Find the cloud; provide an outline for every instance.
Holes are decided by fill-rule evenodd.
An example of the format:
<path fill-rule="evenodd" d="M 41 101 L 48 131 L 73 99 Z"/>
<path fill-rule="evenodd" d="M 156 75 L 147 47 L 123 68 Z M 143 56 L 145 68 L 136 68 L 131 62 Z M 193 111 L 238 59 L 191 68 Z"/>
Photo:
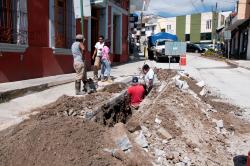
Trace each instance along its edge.
<path fill-rule="evenodd" d="M 150 13 L 166 17 L 181 15 L 184 15 L 193 13 L 208 12 L 216 9 L 216 1 L 217 3 L 217 11 L 226 11 L 233 10 L 234 7 L 236 3 L 236 0 L 203 0 L 203 3 L 202 0 L 151 0 L 148 9 L 146 13 Z"/>

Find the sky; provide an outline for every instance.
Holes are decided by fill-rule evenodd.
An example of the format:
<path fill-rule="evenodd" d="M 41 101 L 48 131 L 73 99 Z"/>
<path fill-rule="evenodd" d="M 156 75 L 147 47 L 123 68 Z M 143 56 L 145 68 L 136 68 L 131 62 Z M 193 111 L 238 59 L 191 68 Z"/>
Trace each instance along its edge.
<path fill-rule="evenodd" d="M 194 13 L 208 12 L 214 10 L 216 10 L 216 1 L 217 3 L 217 10 L 218 12 L 225 11 L 234 10 L 235 5 L 237 0 L 151 0 L 149 4 L 148 11 L 147 9 L 146 13 L 151 14 L 155 14 L 164 17 L 169 17 L 173 16 L 184 15 Z"/>

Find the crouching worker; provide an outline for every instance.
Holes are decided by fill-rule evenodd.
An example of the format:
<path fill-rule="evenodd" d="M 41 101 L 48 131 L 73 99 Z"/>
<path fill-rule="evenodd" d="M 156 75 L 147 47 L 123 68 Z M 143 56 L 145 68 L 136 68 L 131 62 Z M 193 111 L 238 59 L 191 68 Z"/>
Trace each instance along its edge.
<path fill-rule="evenodd" d="M 153 87 L 154 82 L 155 74 L 153 70 L 154 69 L 152 69 L 146 64 L 145 64 L 142 69 L 144 74 L 145 74 L 144 79 L 145 83 L 144 87 L 145 85 L 146 94 L 148 94 L 151 90 Z"/>
<path fill-rule="evenodd" d="M 140 104 L 144 98 L 145 94 L 145 90 L 143 86 L 144 85 L 139 84 L 139 82 L 138 77 L 133 77 L 132 80 L 132 85 L 128 88 L 127 92 L 130 99 L 130 105 L 132 110 L 136 110 L 138 109 Z"/>
<path fill-rule="evenodd" d="M 74 62 L 73 66 L 75 70 L 76 74 L 75 87 L 75 94 L 77 95 L 81 95 L 86 94 L 82 91 L 81 90 L 81 80 L 83 83 L 83 87 L 85 87 L 85 85 L 87 82 L 86 66 L 85 63 L 85 51 L 84 40 L 83 35 L 78 34 L 76 37 L 76 41 L 73 43 L 71 48 L 74 60 Z M 86 88 L 83 88 L 83 90 L 86 90 Z"/>

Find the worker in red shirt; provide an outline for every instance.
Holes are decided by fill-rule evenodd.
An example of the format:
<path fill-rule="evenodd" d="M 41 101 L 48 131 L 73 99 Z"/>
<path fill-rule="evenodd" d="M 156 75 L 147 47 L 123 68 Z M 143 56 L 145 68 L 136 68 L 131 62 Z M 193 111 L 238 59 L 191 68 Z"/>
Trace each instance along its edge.
<path fill-rule="evenodd" d="M 138 109 L 140 104 L 144 98 L 145 94 L 145 90 L 143 86 L 144 85 L 139 84 L 138 82 L 138 80 L 139 82 L 138 77 L 133 77 L 132 80 L 132 84 L 128 89 L 127 91 L 130 98 L 130 105 L 132 109 L 132 110 L 136 110 Z"/>

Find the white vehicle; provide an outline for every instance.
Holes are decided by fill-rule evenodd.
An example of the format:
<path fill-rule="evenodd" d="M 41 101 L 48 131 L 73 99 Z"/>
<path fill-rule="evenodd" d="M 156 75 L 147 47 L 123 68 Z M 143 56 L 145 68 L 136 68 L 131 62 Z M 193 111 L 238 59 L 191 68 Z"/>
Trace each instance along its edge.
<path fill-rule="evenodd" d="M 156 45 L 154 49 L 154 57 L 156 61 L 160 61 L 160 59 L 165 58 L 170 58 L 174 60 L 178 63 L 181 55 L 186 54 L 186 43 L 184 42 L 180 42 L 174 41 L 167 39 L 158 40 L 156 41 Z"/>

